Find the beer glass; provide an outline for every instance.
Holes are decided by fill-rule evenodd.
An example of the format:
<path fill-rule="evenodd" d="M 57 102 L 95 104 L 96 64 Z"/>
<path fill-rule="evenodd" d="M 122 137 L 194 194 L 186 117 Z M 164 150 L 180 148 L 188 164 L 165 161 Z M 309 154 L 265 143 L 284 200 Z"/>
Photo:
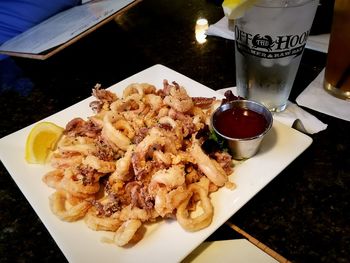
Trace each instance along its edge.
<path fill-rule="evenodd" d="M 333 20 L 330 39 L 327 61 L 325 72 L 324 87 L 329 93 L 339 98 L 350 100 L 350 0 L 336 0 L 335 2 Z"/>
<path fill-rule="evenodd" d="M 318 5 L 318 0 L 283 0 L 279 1 L 261 0 L 256 3 L 252 8 L 248 9 L 243 17 L 235 20 L 235 43 L 236 77 L 238 95 L 247 99 L 257 101 L 263 104 L 271 111 L 283 111 L 286 107 L 288 98 L 299 66 L 302 55 Z"/>

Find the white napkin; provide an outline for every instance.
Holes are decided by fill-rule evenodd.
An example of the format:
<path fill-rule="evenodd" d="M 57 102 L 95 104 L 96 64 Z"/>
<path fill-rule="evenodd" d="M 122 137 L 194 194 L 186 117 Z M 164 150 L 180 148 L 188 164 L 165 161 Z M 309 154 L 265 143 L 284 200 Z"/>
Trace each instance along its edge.
<path fill-rule="evenodd" d="M 307 48 L 321 52 L 326 53 L 328 53 L 328 48 L 329 44 L 330 34 L 328 33 L 329 34 L 311 35 L 309 36 L 307 40 L 306 48 Z"/>
<path fill-rule="evenodd" d="M 235 40 L 234 31 L 231 31 L 228 26 L 228 19 L 225 15 L 224 17 L 217 22 L 217 23 L 210 25 L 209 26 L 206 33 L 208 35 L 216 36 L 224 38 L 231 40 Z"/>
<path fill-rule="evenodd" d="M 296 101 L 299 105 L 321 112 L 331 116 L 339 118 L 350 122 L 350 101 L 339 99 L 331 95 L 323 89 L 324 70 L 322 70 L 320 74 L 316 77 L 314 81 L 310 83 L 308 87 L 297 97 Z"/>
<path fill-rule="evenodd" d="M 312 134 L 317 133 L 327 128 L 327 124 L 325 124 L 319 120 L 314 116 L 304 110 L 293 103 L 288 101 L 287 107 L 283 112 L 273 113 L 273 118 L 286 125 L 294 128 L 305 133 Z M 227 90 L 231 90 L 233 94 L 237 95 L 237 91 L 236 87 L 231 87 L 222 89 L 216 91 L 223 95 Z"/>
<path fill-rule="evenodd" d="M 229 19 L 225 16 L 215 24 L 210 25 L 206 33 L 208 35 L 216 36 L 228 39 L 233 40 L 235 39 L 234 32 L 229 29 L 228 20 Z M 327 53 L 328 51 L 329 38 L 330 34 L 323 34 L 319 35 L 315 35 L 309 36 L 307 41 L 306 48 L 322 52 Z"/>

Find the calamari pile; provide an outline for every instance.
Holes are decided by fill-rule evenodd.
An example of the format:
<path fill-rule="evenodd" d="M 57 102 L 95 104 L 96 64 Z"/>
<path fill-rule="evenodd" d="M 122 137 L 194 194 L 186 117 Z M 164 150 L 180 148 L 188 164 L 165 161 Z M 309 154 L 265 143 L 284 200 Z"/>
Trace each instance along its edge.
<path fill-rule="evenodd" d="M 112 242 L 119 246 L 123 246 L 139 241 L 144 234 L 145 224 L 154 223 L 162 219 L 175 219 L 186 231 L 197 231 L 210 225 L 213 217 L 214 209 L 209 195 L 224 186 L 233 189 L 235 184 L 227 180 L 232 171 L 231 155 L 223 151 L 207 153 L 201 147 L 205 139 L 201 135 L 208 128 L 211 114 L 222 102 L 213 98 L 190 97 L 184 88 L 175 82 L 169 83 L 164 79 L 162 90 L 146 83 L 134 83 L 126 87 L 120 97 L 96 84 L 92 95 L 97 99 L 89 104 L 95 114 L 85 120 L 78 118 L 71 120 L 66 126 L 63 134 L 50 158 L 50 164 L 54 169 L 42 177 L 44 182 L 56 190 L 50 197 L 50 208 L 55 215 L 62 220 L 71 222 L 83 219 L 89 228 L 98 231 L 114 231 Z"/>

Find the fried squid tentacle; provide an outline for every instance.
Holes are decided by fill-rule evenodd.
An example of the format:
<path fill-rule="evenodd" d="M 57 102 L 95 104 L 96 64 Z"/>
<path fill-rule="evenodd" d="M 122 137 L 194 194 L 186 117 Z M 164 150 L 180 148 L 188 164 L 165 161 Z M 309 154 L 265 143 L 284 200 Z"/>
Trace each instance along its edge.
<path fill-rule="evenodd" d="M 225 172 L 221 166 L 213 159 L 212 159 L 205 154 L 201 148 L 198 143 L 194 142 L 191 148 L 191 154 L 192 156 L 195 160 L 199 168 L 214 184 L 218 186 L 222 186 L 227 182 L 228 178 Z"/>

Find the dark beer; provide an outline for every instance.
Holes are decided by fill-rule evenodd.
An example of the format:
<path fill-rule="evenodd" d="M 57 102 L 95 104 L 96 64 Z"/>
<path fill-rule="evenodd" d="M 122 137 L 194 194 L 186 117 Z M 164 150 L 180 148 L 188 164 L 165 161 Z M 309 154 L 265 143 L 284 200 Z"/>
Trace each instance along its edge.
<path fill-rule="evenodd" d="M 343 99 L 350 100 L 350 0 L 335 0 L 333 21 L 330 39 L 327 62 L 325 73 L 324 88 L 330 93 L 335 96 Z"/>

